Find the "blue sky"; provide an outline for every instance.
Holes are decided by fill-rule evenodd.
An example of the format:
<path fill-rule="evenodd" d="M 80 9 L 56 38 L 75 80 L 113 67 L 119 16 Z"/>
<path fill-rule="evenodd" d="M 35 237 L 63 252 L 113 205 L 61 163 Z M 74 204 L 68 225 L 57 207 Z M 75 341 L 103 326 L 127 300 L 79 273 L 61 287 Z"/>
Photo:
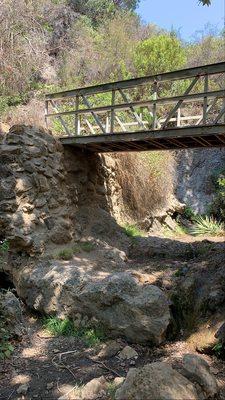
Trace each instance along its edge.
<path fill-rule="evenodd" d="M 209 25 L 209 29 L 214 28 L 222 30 L 224 23 L 224 18 L 225 0 L 213 0 L 213 4 L 209 7 L 204 7 L 198 4 L 198 0 L 141 0 L 138 12 L 145 22 L 154 23 L 169 30 L 173 27 L 180 32 L 182 38 L 188 41 L 193 40 L 193 35 L 197 30 L 199 37 L 202 33 L 204 26 Z"/>

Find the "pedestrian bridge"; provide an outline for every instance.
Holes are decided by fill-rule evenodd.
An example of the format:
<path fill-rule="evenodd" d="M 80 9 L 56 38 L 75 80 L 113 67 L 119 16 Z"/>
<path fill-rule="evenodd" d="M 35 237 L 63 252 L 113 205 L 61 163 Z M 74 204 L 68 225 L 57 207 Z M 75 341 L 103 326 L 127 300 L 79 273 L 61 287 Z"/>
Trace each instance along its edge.
<path fill-rule="evenodd" d="M 166 150 L 200 148 L 225 147 L 225 62 L 207 65 L 160 74 L 76 89 L 46 95 L 45 102 L 45 112 L 46 124 L 58 132 L 63 144 L 73 146 L 79 149 L 94 152 L 108 152 Z"/>

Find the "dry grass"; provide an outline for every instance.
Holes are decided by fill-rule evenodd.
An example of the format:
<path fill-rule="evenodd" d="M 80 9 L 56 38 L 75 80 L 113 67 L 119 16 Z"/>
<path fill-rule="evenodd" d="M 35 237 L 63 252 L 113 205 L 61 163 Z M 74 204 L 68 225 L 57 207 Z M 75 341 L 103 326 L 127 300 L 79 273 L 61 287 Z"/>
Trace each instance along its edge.
<path fill-rule="evenodd" d="M 44 113 L 44 105 L 43 101 L 35 99 L 32 99 L 29 103 L 25 105 L 21 105 L 14 107 L 12 107 L 6 111 L 2 117 L 2 120 L 10 126 L 17 125 L 17 124 L 26 125 L 30 125 L 37 126 L 42 128 L 46 128 L 45 124 Z"/>
<path fill-rule="evenodd" d="M 168 204 L 170 196 L 173 192 L 174 172 L 174 157 L 172 152 L 145 152 L 143 153 L 135 153 L 117 154 L 116 156 L 118 164 L 117 175 L 118 182 L 122 189 L 122 195 L 124 206 L 129 216 L 136 219 L 142 219 L 149 215 L 154 214 L 155 211 L 163 208 Z"/>

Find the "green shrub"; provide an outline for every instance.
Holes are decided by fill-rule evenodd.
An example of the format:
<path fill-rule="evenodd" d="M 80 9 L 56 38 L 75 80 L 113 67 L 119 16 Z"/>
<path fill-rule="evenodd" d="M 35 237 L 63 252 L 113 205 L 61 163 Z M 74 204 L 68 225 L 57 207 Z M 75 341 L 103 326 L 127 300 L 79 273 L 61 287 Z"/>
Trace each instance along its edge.
<path fill-rule="evenodd" d="M 72 321 L 68 319 L 65 319 L 63 320 L 56 317 L 45 317 L 43 321 L 43 325 L 45 329 L 55 336 L 75 336 L 75 331 L 74 326 Z"/>
<path fill-rule="evenodd" d="M 217 172 L 217 173 L 213 180 L 214 181 L 215 189 L 216 192 L 214 201 L 211 207 L 211 211 L 216 217 L 225 221 L 225 170 L 224 170 Z"/>
<path fill-rule="evenodd" d="M 196 217 L 196 213 L 194 211 L 190 206 L 186 206 L 184 210 L 183 215 L 184 217 L 190 220 L 192 220 Z"/>
<path fill-rule="evenodd" d="M 77 254 L 81 252 L 81 247 L 77 244 L 73 246 L 73 254 Z"/>
<path fill-rule="evenodd" d="M 222 343 L 217 343 L 213 348 L 213 350 L 215 353 L 217 357 L 221 357 L 224 351 L 224 347 L 223 347 Z"/>
<path fill-rule="evenodd" d="M 116 391 L 118 388 L 118 386 L 113 382 L 109 382 L 107 386 L 107 393 L 109 396 L 110 400 L 114 400 L 115 399 L 115 395 Z"/>
<path fill-rule="evenodd" d="M 95 246 L 93 243 L 89 242 L 80 242 L 79 245 L 82 250 L 86 252 L 90 252 L 94 250 Z"/>
<path fill-rule="evenodd" d="M 224 236 L 225 234 L 225 227 L 223 223 L 219 221 L 217 221 L 214 217 L 210 216 L 196 216 L 194 222 L 194 226 L 190 229 L 190 233 L 193 235 L 198 236 L 204 235 L 219 236 Z"/>
<path fill-rule="evenodd" d="M 132 238 L 140 236 L 143 237 L 144 235 L 144 233 L 135 225 L 126 224 L 123 228 L 124 232 L 128 237 L 132 237 Z"/>
<path fill-rule="evenodd" d="M 56 258 L 59 259 L 67 261 L 72 259 L 73 257 L 73 253 L 74 255 L 73 249 L 65 249 L 61 250 L 57 255 Z"/>
<path fill-rule="evenodd" d="M 164 34 L 160 35 L 157 35 L 144 40 L 137 45 L 134 56 L 134 61 L 138 74 L 144 75 L 155 74 L 177 69 L 181 68 L 184 66 L 186 59 L 185 51 L 182 45 L 182 43 L 177 37 Z"/>
<path fill-rule="evenodd" d="M 89 328 L 91 327 L 82 328 L 84 327 L 78 327 L 80 328 L 75 327 L 73 321 L 70 319 L 61 319 L 51 316 L 53 317 L 47 317 L 43 319 L 43 327 L 54 336 L 71 336 L 75 337 L 80 338 L 84 341 L 86 345 L 92 347 L 100 343 L 105 337 L 103 330 L 99 327 Z"/>

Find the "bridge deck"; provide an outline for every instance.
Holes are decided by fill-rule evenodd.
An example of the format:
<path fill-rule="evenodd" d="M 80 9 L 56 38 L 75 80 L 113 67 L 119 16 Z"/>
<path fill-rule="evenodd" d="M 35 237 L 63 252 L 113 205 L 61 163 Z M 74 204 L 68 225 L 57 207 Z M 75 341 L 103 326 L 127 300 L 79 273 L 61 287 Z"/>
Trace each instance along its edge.
<path fill-rule="evenodd" d="M 145 151 L 162 150 L 188 149 L 193 148 L 202 148 L 225 147 L 225 124 L 218 124 L 214 126 L 201 126 L 177 128 L 152 131 L 144 131 L 124 133 L 110 134 L 91 136 L 73 136 L 61 138 L 62 145 L 69 145 L 79 149 L 95 152 L 103 153 L 110 152 Z"/>

